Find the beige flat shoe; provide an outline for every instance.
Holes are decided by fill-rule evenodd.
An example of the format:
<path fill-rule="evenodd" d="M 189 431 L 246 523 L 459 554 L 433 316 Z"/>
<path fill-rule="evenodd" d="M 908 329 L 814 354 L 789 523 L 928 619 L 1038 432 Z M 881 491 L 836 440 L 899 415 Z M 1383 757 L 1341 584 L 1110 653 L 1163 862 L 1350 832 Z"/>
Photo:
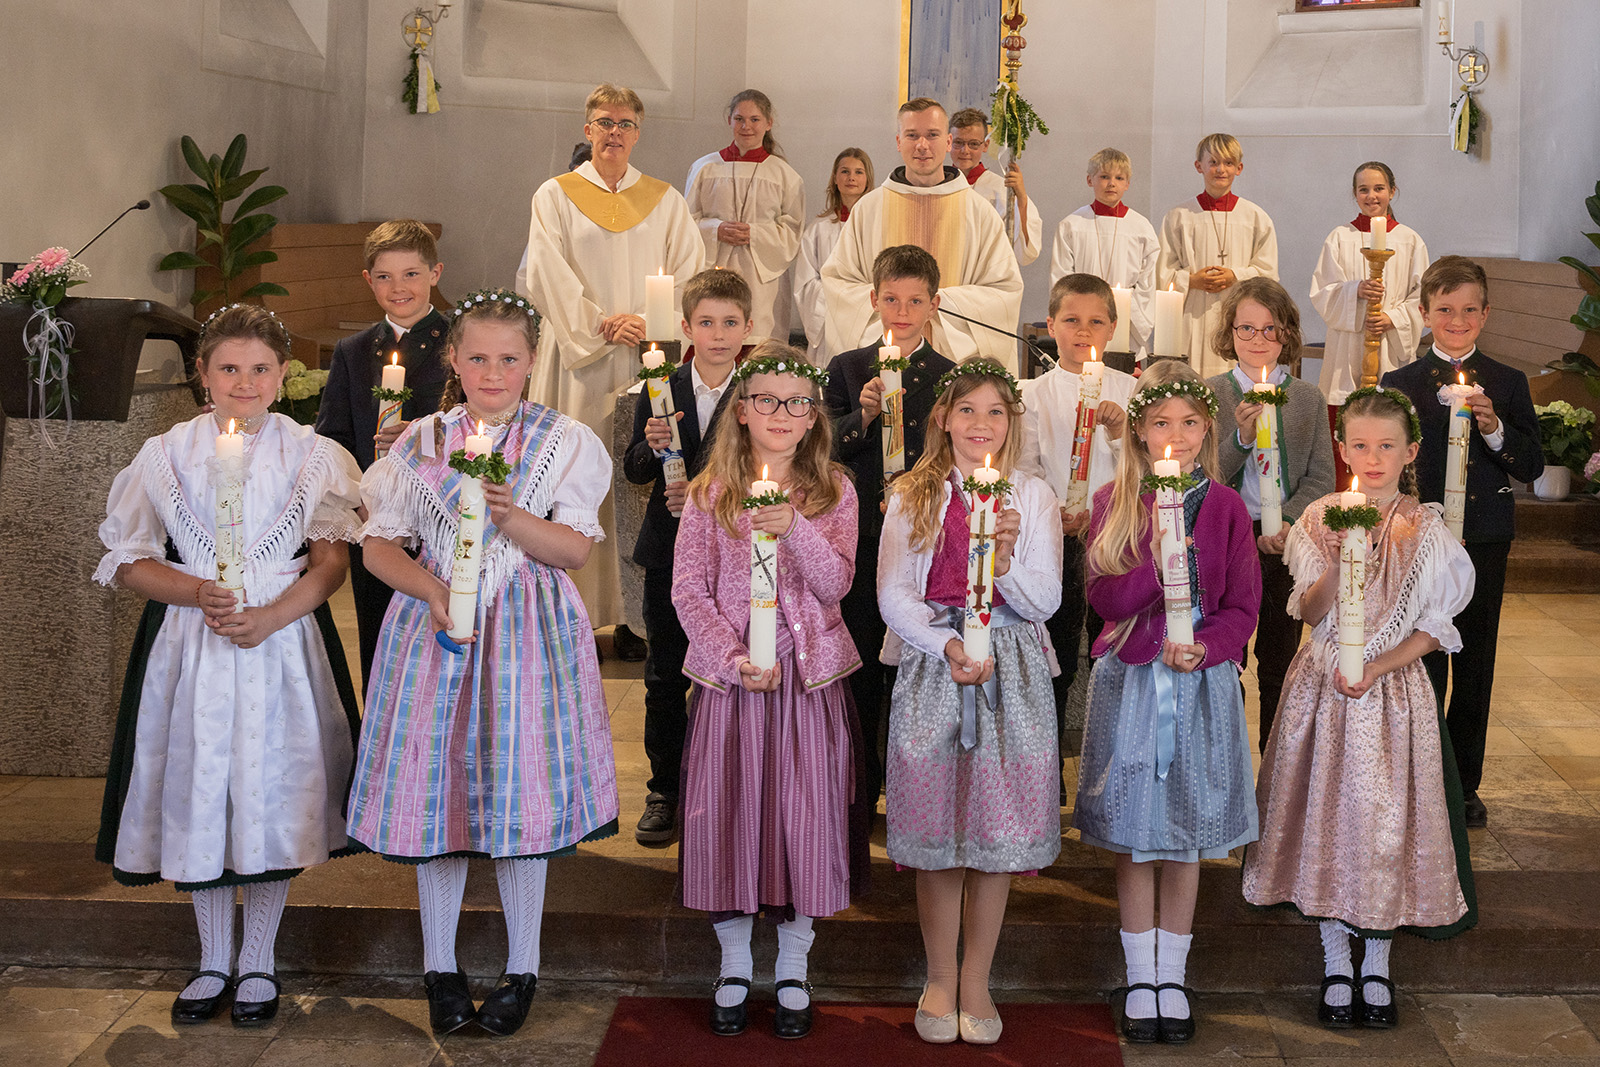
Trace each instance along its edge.
<path fill-rule="evenodd" d="M 914 1026 L 919 1037 L 924 1041 L 930 1043 L 942 1044 L 955 1042 L 962 1028 L 958 1020 L 958 1012 L 954 1011 L 944 1015 L 936 1016 L 923 1010 L 922 1005 L 927 990 L 925 986 L 922 996 L 920 996 L 914 1018 Z"/>
<path fill-rule="evenodd" d="M 1003 1026 L 1002 1021 L 998 1015 L 988 1018 L 977 1018 L 962 1010 L 959 1014 L 959 1036 L 966 1043 L 978 1045 L 993 1045 L 1000 1039 Z"/>

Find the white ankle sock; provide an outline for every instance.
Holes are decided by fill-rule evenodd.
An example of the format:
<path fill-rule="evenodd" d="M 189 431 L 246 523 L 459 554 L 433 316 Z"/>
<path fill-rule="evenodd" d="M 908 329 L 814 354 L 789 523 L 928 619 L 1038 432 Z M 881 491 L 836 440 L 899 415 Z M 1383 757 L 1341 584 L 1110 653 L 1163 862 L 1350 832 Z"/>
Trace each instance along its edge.
<path fill-rule="evenodd" d="M 754 920 L 754 915 L 742 915 L 716 923 L 713 927 L 721 946 L 722 954 L 720 976 L 742 978 L 749 982 L 753 975 L 753 959 L 751 951 L 751 942 Z M 721 1007 L 733 1007 L 742 1002 L 748 994 L 747 987 L 735 985 L 724 985 L 715 992 L 716 1004 Z"/>
<path fill-rule="evenodd" d="M 540 965 L 540 937 L 548 864 L 546 859 L 497 859 L 495 867 L 508 934 L 507 974 L 537 973 Z"/>
<path fill-rule="evenodd" d="M 808 954 L 815 938 L 812 917 L 797 915 L 793 921 L 778 924 L 778 949 L 775 970 L 775 980 L 807 980 Z M 789 1010 L 798 1010 L 810 1005 L 809 995 L 802 988 L 788 987 L 778 991 L 778 1002 Z"/>
<path fill-rule="evenodd" d="M 231 975 L 234 949 L 235 889 L 232 885 L 194 891 L 192 895 L 201 946 L 200 970 L 211 970 Z M 201 999 L 221 994 L 224 984 L 220 979 L 205 977 L 192 982 L 178 995 L 186 999 Z"/>
<path fill-rule="evenodd" d="M 457 929 L 464 893 L 468 865 L 466 857 L 442 857 L 417 865 L 420 916 L 424 948 L 424 970 L 450 973 L 458 970 L 455 947 Z"/>
<path fill-rule="evenodd" d="M 1156 960 L 1157 931 L 1153 929 L 1136 934 L 1121 930 L 1121 937 L 1126 963 L 1126 981 L 1129 986 L 1139 983 L 1155 984 L 1157 975 Z M 1156 997 L 1149 990 L 1138 990 L 1128 993 L 1124 1010 L 1127 1018 L 1142 1019 L 1156 1018 Z"/>
<path fill-rule="evenodd" d="M 1380 983 L 1364 981 L 1369 977 L 1389 978 L 1389 960 L 1392 940 L 1383 938 L 1365 938 L 1364 943 L 1364 953 L 1361 971 L 1363 980 L 1362 992 L 1365 1002 L 1374 1006 L 1387 1006 L 1391 1000 L 1388 988 Z"/>
<path fill-rule="evenodd" d="M 1156 968 L 1157 984 L 1185 984 L 1186 962 L 1192 940 L 1192 935 L 1181 935 L 1162 929 L 1157 929 L 1157 959 Z M 1161 990 L 1159 997 L 1160 1014 L 1165 1018 L 1178 1020 L 1190 1018 L 1190 1008 L 1185 994 L 1177 990 Z"/>
<path fill-rule="evenodd" d="M 240 975 L 256 972 L 275 974 L 275 941 L 286 903 L 290 882 L 289 878 L 243 885 L 244 925 L 237 969 Z M 276 994 L 273 984 L 260 979 L 251 979 L 241 985 L 236 995 L 238 1000 L 247 1003 L 257 1003 L 269 1000 Z"/>
<path fill-rule="evenodd" d="M 1318 924 L 1325 955 L 1325 976 L 1341 975 L 1347 977 L 1354 977 L 1351 956 L 1350 931 L 1339 920 L 1325 920 Z M 1333 1007 L 1345 1007 L 1352 1003 L 1352 992 L 1350 987 L 1341 984 L 1328 987 L 1323 998 L 1325 1003 Z"/>

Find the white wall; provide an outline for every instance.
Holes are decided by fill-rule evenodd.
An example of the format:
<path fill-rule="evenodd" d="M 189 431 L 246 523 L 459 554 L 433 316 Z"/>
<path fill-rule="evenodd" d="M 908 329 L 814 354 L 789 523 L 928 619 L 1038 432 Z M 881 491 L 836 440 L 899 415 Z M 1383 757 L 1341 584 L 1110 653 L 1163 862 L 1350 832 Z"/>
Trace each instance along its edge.
<path fill-rule="evenodd" d="M 1582 201 L 1595 194 L 1600 175 L 1600 59 L 1600 5 L 1591 0 L 1542 0 L 1524 6 L 1522 17 L 1522 116 L 1518 256 L 1525 259 L 1547 261 L 1571 254 L 1588 263 L 1600 262 L 1600 253 L 1582 234 L 1597 229 Z"/>

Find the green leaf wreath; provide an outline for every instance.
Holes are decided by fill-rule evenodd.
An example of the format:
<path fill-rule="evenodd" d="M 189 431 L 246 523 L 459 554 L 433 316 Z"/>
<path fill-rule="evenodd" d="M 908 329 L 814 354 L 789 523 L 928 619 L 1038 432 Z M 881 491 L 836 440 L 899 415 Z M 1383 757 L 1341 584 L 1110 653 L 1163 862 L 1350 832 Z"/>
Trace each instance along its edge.
<path fill-rule="evenodd" d="M 454 469 L 468 476 L 499 485 L 505 485 L 512 468 L 500 452 L 496 451 L 469 458 L 465 449 L 458 449 L 451 454 L 449 465 Z"/>

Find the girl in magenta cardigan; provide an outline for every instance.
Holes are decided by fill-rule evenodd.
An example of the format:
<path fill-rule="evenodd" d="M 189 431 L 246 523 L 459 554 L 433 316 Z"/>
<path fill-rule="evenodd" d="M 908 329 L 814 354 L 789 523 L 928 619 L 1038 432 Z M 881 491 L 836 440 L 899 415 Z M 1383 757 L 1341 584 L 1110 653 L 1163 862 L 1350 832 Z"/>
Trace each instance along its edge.
<path fill-rule="evenodd" d="M 727 1036 L 743 1032 L 753 967 L 750 944 L 756 912 L 778 920 L 776 1033 L 779 1037 L 802 1038 L 812 1027 L 806 957 L 814 937 L 813 920 L 849 906 L 853 871 L 865 873 L 865 808 L 852 812 L 859 731 L 844 678 L 861 665 L 852 639 L 841 620 L 839 603 L 853 581 L 857 520 L 856 495 L 843 468 L 830 461 L 830 423 L 816 414 L 826 376 L 794 348 L 767 340 L 735 371 L 730 402 L 737 419 L 721 419 L 706 466 L 691 484 L 676 543 L 673 601 L 690 642 L 683 671 L 695 681 L 683 769 L 681 866 L 684 906 L 710 912 L 723 954 L 710 1017 L 713 1031 Z M 765 671 L 752 665 L 746 633 L 750 615 L 752 529 L 777 535 L 777 661 Z M 745 508 L 748 486 L 765 476 L 789 495 L 787 501 Z"/>
<path fill-rule="evenodd" d="M 1114 481 L 1096 494 L 1088 557 L 1087 599 L 1107 624 L 1095 645 L 1074 823 L 1085 842 L 1114 851 L 1127 980 L 1123 1033 L 1132 1042 L 1187 1042 L 1195 1031 L 1184 979 L 1199 875 L 1198 859 L 1220 857 L 1258 837 L 1252 768 L 1237 667 L 1257 617 L 1261 578 L 1250 516 L 1237 493 L 1217 481 L 1216 398 L 1187 364 L 1160 360 L 1147 371 L 1127 407 L 1131 430 Z M 1142 491 L 1152 460 L 1168 448 L 1190 481 L 1183 502 L 1194 635 L 1192 643 L 1178 644 L 1167 637 L 1164 597 L 1157 565 L 1160 531 L 1152 520 L 1154 492 Z M 1160 926 L 1157 930 L 1155 861 L 1160 861 Z"/>

